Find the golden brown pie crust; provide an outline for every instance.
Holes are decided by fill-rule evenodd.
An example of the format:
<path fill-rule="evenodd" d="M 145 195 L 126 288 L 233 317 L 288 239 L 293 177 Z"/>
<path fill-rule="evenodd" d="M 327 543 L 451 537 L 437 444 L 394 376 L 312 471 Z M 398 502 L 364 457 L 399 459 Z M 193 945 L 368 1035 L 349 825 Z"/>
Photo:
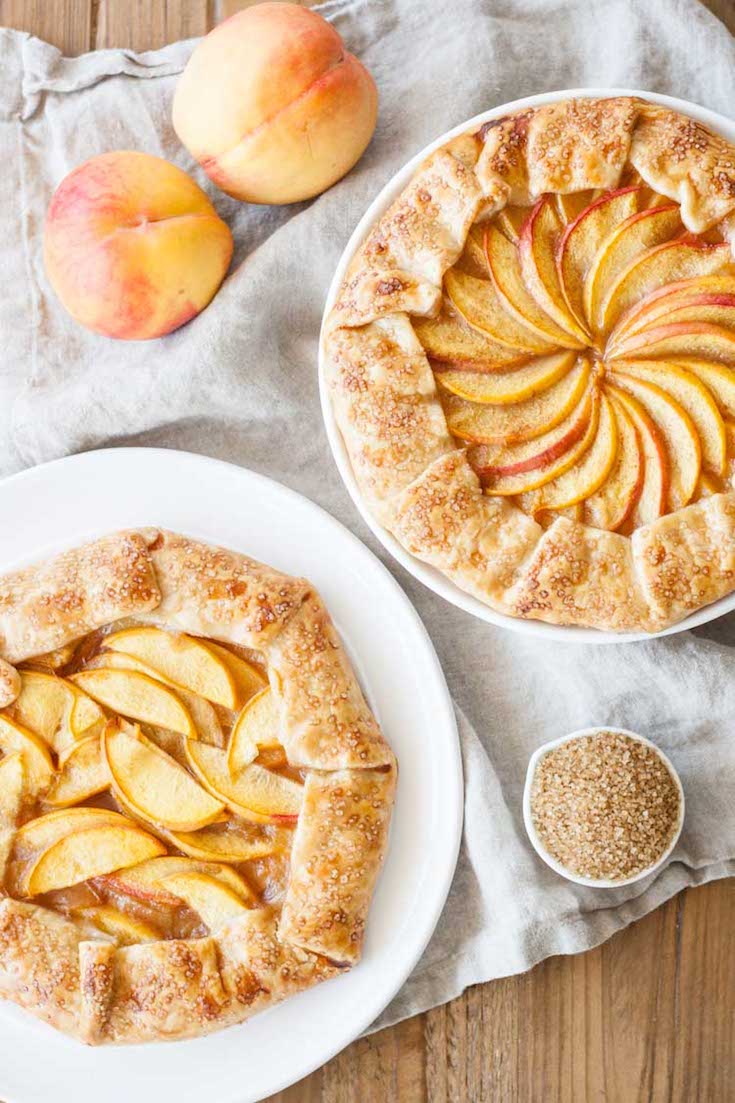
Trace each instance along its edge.
<path fill-rule="evenodd" d="M 295 832 L 283 909 L 265 906 L 246 911 L 206 937 L 118 946 L 51 909 L 7 896 L 0 901 L 0 993 L 64 1032 L 92 1044 L 177 1039 L 203 1034 L 236 1022 L 345 969 L 359 960 L 369 902 L 385 853 L 396 779 L 396 762 L 363 696 L 328 613 L 311 585 L 236 553 L 168 532 L 151 530 L 117 533 L 0 579 L 0 682 L 7 705 L 19 691 L 13 664 L 32 658 L 126 617 L 262 651 L 280 714 L 280 737 L 290 762 L 305 769 L 305 797 Z M 12 831 L 12 808 L 3 810 L 2 832 Z"/>
<path fill-rule="evenodd" d="M 685 229 L 699 235 L 715 228 L 730 242 L 735 202 L 735 147 L 696 121 L 638 98 L 565 100 L 496 119 L 451 141 L 430 155 L 389 210 L 374 225 L 349 266 L 324 329 L 325 378 L 359 488 L 372 514 L 414 555 L 445 573 L 455 584 L 506 615 L 615 631 L 658 631 L 734 590 L 732 520 L 735 492 L 720 493 L 662 517 L 624 537 L 561 516 L 546 530 L 506 500 L 485 494 L 461 444 L 450 435 L 430 365 L 410 319 L 437 316 L 442 299 L 442 278 L 463 250 L 471 226 L 513 204 L 530 205 L 546 193 L 615 188 L 631 167 L 656 192 L 679 203 Z"/>

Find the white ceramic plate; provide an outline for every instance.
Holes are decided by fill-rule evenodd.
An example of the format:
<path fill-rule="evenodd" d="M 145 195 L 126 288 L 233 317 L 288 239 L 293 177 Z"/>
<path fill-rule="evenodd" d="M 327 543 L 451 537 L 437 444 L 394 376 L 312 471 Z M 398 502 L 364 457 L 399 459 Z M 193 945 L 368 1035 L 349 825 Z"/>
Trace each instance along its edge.
<path fill-rule="evenodd" d="M 619 634 L 584 628 L 558 626 L 503 615 L 461 590 L 438 570 L 422 562 L 402 547 L 395 538 L 372 517 L 358 489 L 344 442 L 337 426 L 325 382 L 323 349 L 320 341 L 319 376 L 322 411 L 328 438 L 336 463 L 347 489 L 363 519 L 388 552 L 424 585 L 456 606 L 486 622 L 531 635 L 568 642 L 581 642 L 598 644 L 629 642 L 652 638 L 648 633 Z M 588 88 L 564 90 L 525 98 L 501 105 L 478 115 L 442 135 L 412 158 L 385 186 L 368 208 L 349 240 L 336 271 L 326 299 L 324 321 L 332 307 L 347 267 L 372 226 L 384 213 L 408 183 L 421 162 L 434 150 L 455 136 L 508 113 L 568 98 L 585 97 L 636 96 L 664 105 L 698 119 L 730 140 L 735 142 L 735 123 L 725 117 L 687 101 L 647 92 L 625 89 Z M 679 623 L 658 634 L 673 634 L 701 625 L 735 609 L 735 592 L 698 611 Z"/>
<path fill-rule="evenodd" d="M 228 464 L 180 452 L 151 449 L 117 449 L 84 454 L 37 467 L 0 483 L 0 571 L 101 533 L 128 526 L 159 525 L 248 553 L 289 573 L 307 576 L 320 590 L 344 638 L 367 695 L 399 760 L 401 769 L 388 856 L 372 904 L 363 961 L 354 970 L 263 1013 L 247 1023 L 192 1041 L 129 1047 L 87 1048 L 62 1036 L 10 1004 L 0 1001 L 0 1098 L 7 1103 L 46 1103 L 55 1100 L 97 1103 L 101 1093 L 107 1103 L 159 1103 L 163 1097 L 186 1103 L 252 1103 L 302 1078 L 337 1053 L 370 1024 L 400 988 L 427 944 L 444 904 L 454 870 L 461 832 L 463 800 L 461 762 L 453 709 L 435 651 L 415 610 L 385 568 L 351 533 L 313 503 L 267 478 Z"/>

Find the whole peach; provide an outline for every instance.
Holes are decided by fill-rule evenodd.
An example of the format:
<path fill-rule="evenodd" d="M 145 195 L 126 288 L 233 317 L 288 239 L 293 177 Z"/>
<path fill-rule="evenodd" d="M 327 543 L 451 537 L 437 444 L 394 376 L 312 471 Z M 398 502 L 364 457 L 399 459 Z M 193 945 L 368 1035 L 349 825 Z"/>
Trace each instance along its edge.
<path fill-rule="evenodd" d="M 294 4 L 267 2 L 244 9 L 217 27 L 196 47 L 178 83 L 173 106 L 173 124 L 180 139 L 220 189 L 237 198 L 255 203 L 283 204 L 314 197 L 342 177 L 360 158 L 374 132 L 377 114 L 377 90 L 368 70 L 346 49 L 338 33 L 319 14 Z"/>
<path fill-rule="evenodd" d="M 167 334 L 197 315 L 212 299 L 227 271 L 233 251 L 231 231 L 218 216 L 207 196 L 186 173 L 165 160 L 142 152 L 119 151 L 99 155 L 78 166 L 57 187 L 47 213 L 44 240 L 45 269 L 55 292 L 72 317 L 87 328 L 107 336 L 126 339 L 152 338 Z"/>

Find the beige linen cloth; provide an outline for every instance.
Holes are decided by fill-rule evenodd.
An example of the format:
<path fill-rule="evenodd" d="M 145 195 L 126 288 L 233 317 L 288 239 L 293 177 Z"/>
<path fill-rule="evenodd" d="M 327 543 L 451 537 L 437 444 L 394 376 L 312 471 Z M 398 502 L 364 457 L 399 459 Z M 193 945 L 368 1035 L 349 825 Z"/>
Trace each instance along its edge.
<path fill-rule="evenodd" d="M 470 984 L 522 971 L 549 955 L 585 951 L 683 888 L 735 873 L 735 617 L 671 639 L 599 648 L 547 643 L 486 625 L 442 602 L 387 558 L 360 520 L 337 474 L 323 430 L 317 390 L 317 339 L 327 286 L 348 236 L 370 200 L 400 166 L 431 139 L 480 111 L 527 94 L 574 86 L 627 86 L 674 94 L 732 115 L 735 43 L 724 27 L 695 0 L 342 0 L 331 0 L 320 9 L 373 71 L 382 96 L 378 131 L 364 158 L 348 177 L 312 203 L 277 209 L 243 206 L 214 191 L 178 143 L 169 121 L 173 87 L 193 43 L 138 55 L 113 49 L 70 60 L 37 39 L 0 31 L 0 474 L 67 454 L 108 444 L 168 446 L 212 455 L 266 473 L 312 498 L 352 529 L 385 560 L 416 605 L 436 645 L 459 716 L 466 781 L 465 836 L 455 882 L 434 938 L 412 976 L 378 1023 L 382 1026 L 450 999 Z M 197 176 L 233 229 L 236 246 L 231 272 L 211 307 L 179 332 L 156 342 L 119 342 L 94 336 L 75 325 L 54 299 L 43 271 L 41 244 L 43 217 L 53 188 L 69 170 L 94 153 L 132 147 L 169 158 Z M 539 743 L 582 726 L 608 723 L 637 729 L 660 743 L 681 771 L 689 807 L 683 838 L 667 868 L 654 882 L 603 892 L 575 887 L 553 874 L 530 849 L 521 820 L 521 795 L 528 756 Z"/>

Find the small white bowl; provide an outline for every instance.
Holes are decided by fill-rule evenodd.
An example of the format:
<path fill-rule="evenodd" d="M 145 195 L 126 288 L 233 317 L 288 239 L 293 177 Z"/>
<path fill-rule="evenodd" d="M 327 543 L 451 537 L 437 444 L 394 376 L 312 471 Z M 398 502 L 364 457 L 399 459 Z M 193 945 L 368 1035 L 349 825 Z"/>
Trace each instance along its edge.
<path fill-rule="evenodd" d="M 650 740 L 630 730 L 609 726 L 599 726 L 579 730 L 547 743 L 538 748 L 530 758 L 523 797 L 523 814 L 525 827 L 530 840 L 539 857 L 557 873 L 573 883 L 594 888 L 619 888 L 642 880 L 661 868 L 672 853 L 681 835 L 685 812 L 685 798 L 680 778 L 670 759 Z M 534 776 L 540 760 L 550 751 L 565 743 L 606 732 L 626 736 L 652 749 L 666 766 L 675 783 L 679 796 L 679 819 L 670 843 L 659 859 L 647 868 L 628 878 L 619 880 L 586 878 L 575 874 L 560 863 L 550 854 L 542 842 L 534 825 L 531 809 L 531 794 Z"/>

